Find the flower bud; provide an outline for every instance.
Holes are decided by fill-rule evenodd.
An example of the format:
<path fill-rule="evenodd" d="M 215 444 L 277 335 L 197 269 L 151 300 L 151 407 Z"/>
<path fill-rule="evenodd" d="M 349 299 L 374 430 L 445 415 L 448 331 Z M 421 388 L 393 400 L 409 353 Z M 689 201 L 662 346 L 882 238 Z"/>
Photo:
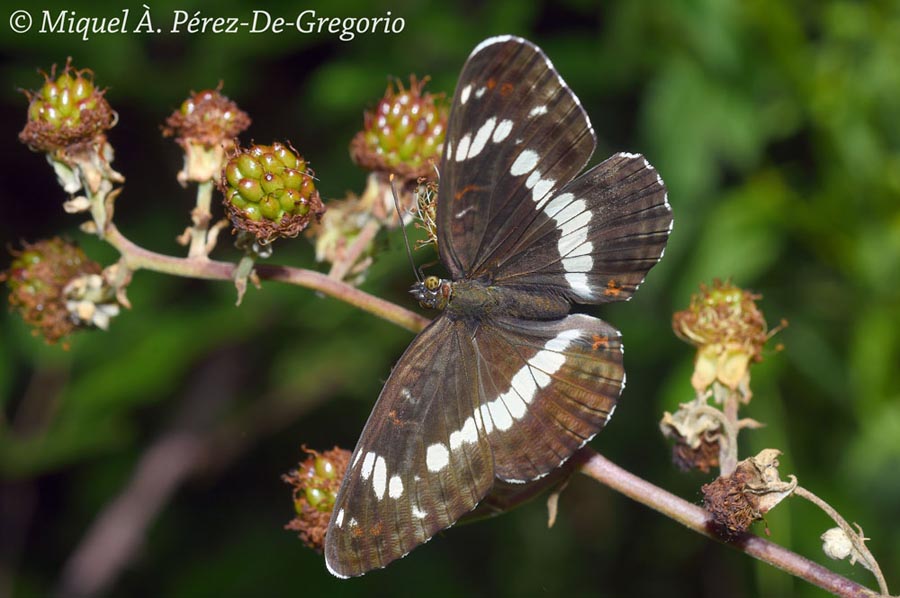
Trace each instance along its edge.
<path fill-rule="evenodd" d="M 689 309 L 677 312 L 673 317 L 673 328 L 677 336 L 698 348 L 692 384 L 700 393 L 716 380 L 734 391 L 749 375 L 749 363 L 762 360 L 762 348 L 770 336 L 764 316 L 754 302 L 761 297 L 729 284 L 716 280 L 711 288 L 701 284 L 701 292 L 692 296 Z"/>

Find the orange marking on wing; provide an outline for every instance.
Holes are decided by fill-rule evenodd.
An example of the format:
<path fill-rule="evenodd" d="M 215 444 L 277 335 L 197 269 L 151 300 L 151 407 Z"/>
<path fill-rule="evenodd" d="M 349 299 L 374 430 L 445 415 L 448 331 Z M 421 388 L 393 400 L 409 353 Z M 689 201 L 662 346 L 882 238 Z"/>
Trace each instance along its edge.
<path fill-rule="evenodd" d="M 463 188 L 454 195 L 454 200 L 459 200 L 467 193 L 480 190 L 482 187 L 473 184 L 469 184 Z"/>
<path fill-rule="evenodd" d="M 504 97 L 512 93 L 514 89 L 514 85 L 508 82 L 502 84 L 500 90 L 500 95 Z"/>
<path fill-rule="evenodd" d="M 379 521 L 370 527 L 370 536 L 380 536 L 383 532 L 384 527 L 383 522 Z"/>
<path fill-rule="evenodd" d="M 622 286 L 613 279 L 608 279 L 607 287 L 604 291 L 604 295 L 612 297 L 616 297 L 620 295 L 622 291 Z"/>
<path fill-rule="evenodd" d="M 493 89 L 496 85 L 496 80 L 493 78 L 489 78 L 486 84 L 487 89 L 489 90 L 493 90 Z"/>
<path fill-rule="evenodd" d="M 403 427 L 415 424 L 413 421 L 407 420 L 402 419 L 399 415 L 395 409 L 389 410 L 388 416 L 391 421 L 394 425 L 398 427 Z"/>
<path fill-rule="evenodd" d="M 602 336 L 595 334 L 592 337 L 592 350 L 596 351 L 602 348 L 608 347 L 609 343 L 609 336 Z"/>

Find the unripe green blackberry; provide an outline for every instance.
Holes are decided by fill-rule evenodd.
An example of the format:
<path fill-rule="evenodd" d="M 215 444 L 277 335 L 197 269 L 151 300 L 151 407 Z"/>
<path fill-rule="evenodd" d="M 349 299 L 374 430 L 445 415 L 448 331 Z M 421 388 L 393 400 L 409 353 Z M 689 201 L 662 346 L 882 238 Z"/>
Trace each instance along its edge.
<path fill-rule="evenodd" d="M 285 527 L 297 532 L 304 543 L 311 548 L 321 551 L 333 507 L 345 472 L 349 464 L 350 452 L 336 447 L 321 454 L 303 447 L 308 457 L 300 463 L 298 469 L 284 476 L 283 480 L 293 487 L 293 500 L 296 517 Z"/>
<path fill-rule="evenodd" d="M 33 333 L 43 335 L 49 343 L 54 343 L 67 336 L 78 326 L 67 306 L 64 290 L 70 281 L 80 276 L 100 273 L 101 266 L 89 259 L 79 247 L 57 237 L 32 244 L 25 244 L 21 251 L 13 251 L 14 258 L 9 270 L 0 275 L 0 279 L 5 279 L 9 288 L 9 302 L 11 307 L 19 311 L 26 323 L 34 328 Z"/>
<path fill-rule="evenodd" d="M 61 74 L 57 78 L 55 65 L 49 75 L 44 74 L 45 83 L 38 91 L 24 91 L 30 102 L 26 127 L 19 134 L 20 141 L 36 151 L 50 152 L 67 148 L 73 145 L 92 141 L 116 124 L 116 116 L 104 97 L 104 91 L 98 90 L 93 83 L 93 73 L 87 69 L 78 70 L 73 68 L 69 59 Z"/>
<path fill-rule="evenodd" d="M 224 196 L 224 204 L 236 229 L 250 232 L 261 242 L 268 243 L 278 237 L 294 237 L 307 226 L 313 217 L 318 218 L 325 210 L 314 184 L 314 174 L 305 161 L 289 146 L 276 142 L 270 146 L 254 145 L 247 149 L 239 149 L 233 153 L 223 169 L 220 186 Z"/>
<path fill-rule="evenodd" d="M 351 156 L 356 163 L 369 170 L 395 173 L 408 181 L 421 177 L 434 178 L 433 166 L 440 163 L 446 131 L 448 109 L 443 100 L 443 96 L 422 92 L 427 79 L 419 81 L 412 75 L 408 91 L 399 81 L 389 85 L 385 93 L 373 112 L 366 112 L 364 116 L 364 129 L 357 134 L 351 143 Z"/>

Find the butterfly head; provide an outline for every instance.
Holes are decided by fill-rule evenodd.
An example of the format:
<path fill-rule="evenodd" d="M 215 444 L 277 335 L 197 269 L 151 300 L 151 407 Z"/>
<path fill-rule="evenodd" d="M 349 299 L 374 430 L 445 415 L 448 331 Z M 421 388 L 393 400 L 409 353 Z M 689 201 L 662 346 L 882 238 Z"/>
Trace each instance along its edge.
<path fill-rule="evenodd" d="M 428 276 L 422 281 L 417 282 L 411 287 L 410 292 L 422 307 L 430 309 L 444 309 L 447 305 L 451 296 L 451 281 L 439 278 L 436 276 Z"/>

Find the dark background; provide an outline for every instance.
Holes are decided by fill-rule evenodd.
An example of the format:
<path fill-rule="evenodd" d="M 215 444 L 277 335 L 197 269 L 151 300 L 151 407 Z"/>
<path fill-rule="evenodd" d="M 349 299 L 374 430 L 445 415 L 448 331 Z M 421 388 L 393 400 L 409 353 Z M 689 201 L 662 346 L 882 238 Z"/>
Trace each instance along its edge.
<path fill-rule="evenodd" d="M 691 396 L 692 349 L 673 338 L 669 320 L 701 282 L 724 277 L 764 295 L 761 305 L 772 325 L 786 317 L 791 326 L 777 337 L 786 348 L 753 369 L 754 400 L 743 412 L 767 424 L 742 436 L 742 457 L 769 446 L 784 450 L 783 469 L 863 527 L 893 589 L 900 587 L 900 283 L 900 9 L 897 2 L 739 0 L 502 2 L 259 4 L 231 1 L 209 4 L 152 2 L 154 21 L 168 27 L 173 9 L 247 18 L 254 7 L 290 18 L 308 7 L 322 16 L 384 16 L 386 10 L 406 21 L 400 35 L 367 34 L 345 43 L 332 34 L 150 35 L 13 35 L 5 22 L 14 6 L 0 10 L 1 241 L 7 243 L 66 233 L 103 265 L 115 261 L 115 251 L 78 231 L 79 218 L 62 213 L 63 195 L 44 159 L 16 142 L 27 106 L 17 88 L 37 88 L 43 80 L 36 72 L 72 56 L 76 66 L 92 68 L 120 120 L 108 136 L 116 151 L 115 167 L 127 177 L 115 221 L 127 237 L 157 252 L 184 255 L 174 239 L 187 223 L 194 194 L 175 183 L 182 153 L 158 128 L 189 92 L 217 85 L 255 119 L 243 141 L 289 140 L 313 163 L 325 199 L 362 191 L 365 175 L 348 160 L 348 143 L 390 76 L 431 75 L 430 89 L 452 95 L 458 71 L 474 45 L 489 35 L 514 32 L 540 44 L 588 110 L 600 140 L 594 163 L 615 151 L 643 152 L 667 182 L 676 221 L 668 252 L 631 303 L 592 310 L 624 331 L 629 384 L 614 421 L 592 445 L 625 468 L 694 502 L 708 476 L 675 472 L 656 422 Z M 134 308 L 118 317 L 108 333 L 79 334 L 68 352 L 33 338 L 16 314 L 0 313 L 0 549 L 0 595 L 44 596 L 59 585 L 64 568 L 98 517 L 173 430 L 204 441 L 198 467 L 169 489 L 163 478 L 186 462 L 183 451 L 159 456 L 157 476 L 135 493 L 149 518 L 141 546 L 126 558 L 107 594 L 116 596 L 381 595 L 820 596 L 822 591 L 701 537 L 587 479 L 576 479 L 562 497 L 558 524 L 548 532 L 543 500 L 494 520 L 452 529 L 401 561 L 359 580 L 337 581 L 326 572 L 322 559 L 281 528 L 292 516 L 289 488 L 278 478 L 300 458 L 300 445 L 352 447 L 391 366 L 411 339 L 411 334 L 343 304 L 294 287 L 269 283 L 235 307 L 232 286 L 140 272 L 128 291 Z M 868 571 L 826 559 L 818 538 L 831 522 L 811 505 L 794 498 L 768 516 L 771 539 L 871 586 Z M 407 306 L 411 274 L 398 236 L 379 238 L 379 253 L 363 289 Z M 308 240 L 278 243 L 273 262 L 315 268 Z M 119 9 L 107 2 L 79 2 L 76 16 L 115 16 Z M 74 6 L 46 0 L 25 5 L 33 14 Z M 226 237 L 213 257 L 237 259 Z M 144 9 L 134 4 L 130 21 L 134 27 Z"/>

